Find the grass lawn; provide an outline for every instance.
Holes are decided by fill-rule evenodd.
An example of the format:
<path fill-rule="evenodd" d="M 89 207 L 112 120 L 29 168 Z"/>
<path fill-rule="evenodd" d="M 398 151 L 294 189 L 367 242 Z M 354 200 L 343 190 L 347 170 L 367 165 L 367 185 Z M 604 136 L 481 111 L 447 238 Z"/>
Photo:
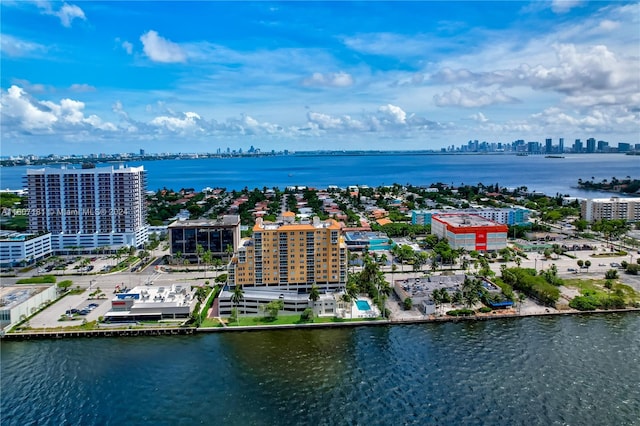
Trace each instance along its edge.
<path fill-rule="evenodd" d="M 334 317 L 314 317 L 312 321 L 301 321 L 300 315 L 280 315 L 274 319 L 269 319 L 262 316 L 248 317 L 240 317 L 239 321 L 227 322 L 227 326 L 250 326 L 273 325 L 297 324 L 324 323 L 346 322 L 357 321 L 374 321 L 377 319 L 361 319 L 363 318 L 346 319 Z"/>
<path fill-rule="evenodd" d="M 591 292 L 595 293 L 596 296 L 605 296 L 613 293 L 619 290 L 624 294 L 624 298 L 629 302 L 640 302 L 640 295 L 629 286 L 621 283 L 617 280 L 613 280 L 613 286 L 611 290 L 606 289 L 604 286 L 606 279 L 564 279 L 564 285 L 567 287 L 579 289 L 581 294 L 585 294 Z"/>
<path fill-rule="evenodd" d="M 222 325 L 218 319 L 214 318 L 205 318 L 202 322 L 200 327 L 222 327 Z"/>
<path fill-rule="evenodd" d="M 56 281 L 56 277 L 52 275 L 45 275 L 43 276 L 38 276 L 29 278 L 21 279 L 16 282 L 18 284 L 48 284 L 55 283 Z"/>

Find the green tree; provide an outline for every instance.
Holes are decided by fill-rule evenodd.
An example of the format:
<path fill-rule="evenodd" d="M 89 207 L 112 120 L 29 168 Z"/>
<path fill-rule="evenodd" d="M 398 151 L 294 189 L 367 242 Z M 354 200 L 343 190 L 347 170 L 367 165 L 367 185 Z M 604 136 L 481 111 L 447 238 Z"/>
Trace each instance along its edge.
<path fill-rule="evenodd" d="M 608 280 L 618 279 L 618 271 L 614 269 L 611 269 L 607 271 L 606 270 L 605 277 Z"/>
<path fill-rule="evenodd" d="M 482 293 L 482 281 L 478 279 L 473 279 L 465 278 L 462 286 L 462 290 L 464 302 L 467 307 L 470 308 L 478 302 Z"/>
<path fill-rule="evenodd" d="M 202 256 L 202 260 L 203 260 L 205 266 L 204 273 L 204 277 L 206 278 L 207 271 L 208 269 L 208 265 L 210 265 L 212 263 L 213 257 L 211 250 L 207 250 Z"/>
<path fill-rule="evenodd" d="M 404 310 L 411 310 L 413 306 L 413 302 L 411 298 L 407 297 L 408 298 L 405 298 L 403 302 L 403 306 Z"/>
<path fill-rule="evenodd" d="M 261 308 L 264 310 L 264 314 L 265 318 L 274 320 L 277 318 L 278 314 L 284 307 L 284 301 L 280 299 L 278 300 L 274 300 L 270 302 L 265 305 Z"/>
<path fill-rule="evenodd" d="M 590 260 L 586 260 L 584 263 L 584 265 L 587 270 L 587 273 L 590 266 L 591 266 L 591 262 Z"/>
<path fill-rule="evenodd" d="M 66 292 L 71 285 L 73 284 L 71 280 L 66 280 L 59 282 L 57 285 L 61 292 Z"/>
<path fill-rule="evenodd" d="M 196 253 L 198 265 L 198 269 L 200 269 L 200 264 L 202 256 L 204 253 L 204 249 L 202 245 L 201 244 L 197 244 L 196 247 Z"/>
<path fill-rule="evenodd" d="M 584 265 L 584 261 L 582 259 L 578 259 L 580 260 L 577 260 L 577 264 L 580 269 L 582 269 Z"/>
<path fill-rule="evenodd" d="M 205 287 L 199 287 L 196 289 L 195 296 L 199 303 L 202 303 L 205 299 L 207 295 L 207 291 Z"/>
<path fill-rule="evenodd" d="M 309 300 L 311 300 L 313 304 L 313 306 L 315 306 L 315 302 L 317 302 L 320 298 L 319 288 L 314 284 L 313 284 L 310 290 L 309 295 Z"/>
<path fill-rule="evenodd" d="M 244 300 L 244 291 L 241 285 L 236 284 L 232 293 L 231 297 L 231 301 L 234 305 L 237 308 L 240 302 Z M 246 315 L 246 312 L 242 312 L 245 313 Z"/>

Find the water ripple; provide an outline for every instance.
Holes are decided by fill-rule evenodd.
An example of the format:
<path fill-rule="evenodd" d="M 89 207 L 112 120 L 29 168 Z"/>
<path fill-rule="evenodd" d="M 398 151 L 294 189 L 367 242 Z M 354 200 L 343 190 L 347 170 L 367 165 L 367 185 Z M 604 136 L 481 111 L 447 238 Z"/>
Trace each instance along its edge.
<path fill-rule="evenodd" d="M 640 368 L 640 314 L 582 316 L 327 330 L 295 330 L 194 336 L 18 342 L 3 342 L 1 349 L 1 409 L 3 425 L 182 425 L 205 424 L 236 425 L 371 425 L 448 425 L 525 424 L 530 425 L 637 424 L 640 411 Z"/>

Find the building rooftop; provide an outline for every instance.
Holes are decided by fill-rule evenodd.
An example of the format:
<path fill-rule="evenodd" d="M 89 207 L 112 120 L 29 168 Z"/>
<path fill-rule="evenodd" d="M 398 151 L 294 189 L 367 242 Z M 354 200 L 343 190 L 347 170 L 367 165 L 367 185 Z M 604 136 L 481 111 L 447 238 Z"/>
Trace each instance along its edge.
<path fill-rule="evenodd" d="M 193 300 L 192 293 L 188 287 L 182 285 L 174 284 L 170 286 L 156 286 L 135 287 L 125 293 L 120 293 L 116 294 L 112 301 L 118 301 L 130 299 L 136 300 L 132 308 L 144 306 L 148 307 L 151 306 L 161 308 L 183 306 L 189 306 Z"/>
<path fill-rule="evenodd" d="M 0 288 L 0 309 L 5 310 L 11 309 L 16 306 L 24 302 L 32 297 L 48 288 L 45 286 L 36 287 L 14 286 L 9 287 L 4 287 Z"/>
<path fill-rule="evenodd" d="M 476 227 L 499 226 L 506 226 L 501 224 L 474 214 L 437 214 L 432 217 L 440 221 L 448 224 L 455 227 Z"/>
<path fill-rule="evenodd" d="M 41 234 L 25 233 L 13 231 L 4 230 L 0 230 L 0 241 L 26 241 L 37 237 L 41 235 L 47 235 L 45 234 Z"/>
<path fill-rule="evenodd" d="M 237 226 L 240 222 L 240 217 L 237 215 L 225 215 L 221 218 L 213 219 L 200 219 L 186 220 L 176 221 L 167 226 L 169 228 L 199 227 L 208 227 L 231 226 Z"/>
<path fill-rule="evenodd" d="M 253 229 L 255 231 L 259 231 L 268 230 L 275 231 L 280 229 L 288 231 L 294 231 L 298 230 L 301 231 L 319 229 L 332 229 L 339 230 L 340 226 L 338 222 L 333 219 L 329 219 L 321 222 L 317 217 L 313 217 L 313 221 L 289 222 L 282 221 L 276 222 L 266 222 L 261 219 L 263 218 L 257 218 L 256 223 Z"/>

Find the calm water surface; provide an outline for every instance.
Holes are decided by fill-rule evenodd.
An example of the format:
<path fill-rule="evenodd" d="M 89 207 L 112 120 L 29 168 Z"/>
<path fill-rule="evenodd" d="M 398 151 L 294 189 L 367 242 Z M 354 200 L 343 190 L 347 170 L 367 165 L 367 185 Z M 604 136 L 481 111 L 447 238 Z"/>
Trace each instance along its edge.
<path fill-rule="evenodd" d="M 640 172 L 640 157 L 617 154 L 591 154 L 587 155 L 570 155 L 557 159 L 545 158 L 541 155 L 522 157 L 511 155 L 403 155 L 349 156 L 279 156 L 275 157 L 147 161 L 126 163 L 130 166 L 144 165 L 148 172 L 148 189 L 155 190 L 165 187 L 174 189 L 187 188 L 223 187 L 229 189 L 273 187 L 285 188 L 290 185 L 299 185 L 325 188 L 330 185 L 346 186 L 351 185 L 365 185 L 376 186 L 397 183 L 403 184 L 426 185 L 439 182 L 455 184 L 498 184 L 509 187 L 526 186 L 530 189 L 553 195 L 557 193 L 579 196 L 594 196 L 592 192 L 582 191 L 575 189 L 578 179 L 605 179 L 631 177 L 639 178 Z M 20 188 L 27 167 L 5 167 L 0 170 L 0 188 Z"/>
<path fill-rule="evenodd" d="M 195 425 L 379 425 L 428 424 L 457 425 L 493 424 L 508 425 L 630 425 L 640 423 L 640 314 L 614 314 L 593 316 L 544 317 L 482 322 L 410 325 L 328 330 L 295 330 L 170 337 L 64 340 L 2 343 L 2 389 L 1 412 L 3 425 Z"/>

